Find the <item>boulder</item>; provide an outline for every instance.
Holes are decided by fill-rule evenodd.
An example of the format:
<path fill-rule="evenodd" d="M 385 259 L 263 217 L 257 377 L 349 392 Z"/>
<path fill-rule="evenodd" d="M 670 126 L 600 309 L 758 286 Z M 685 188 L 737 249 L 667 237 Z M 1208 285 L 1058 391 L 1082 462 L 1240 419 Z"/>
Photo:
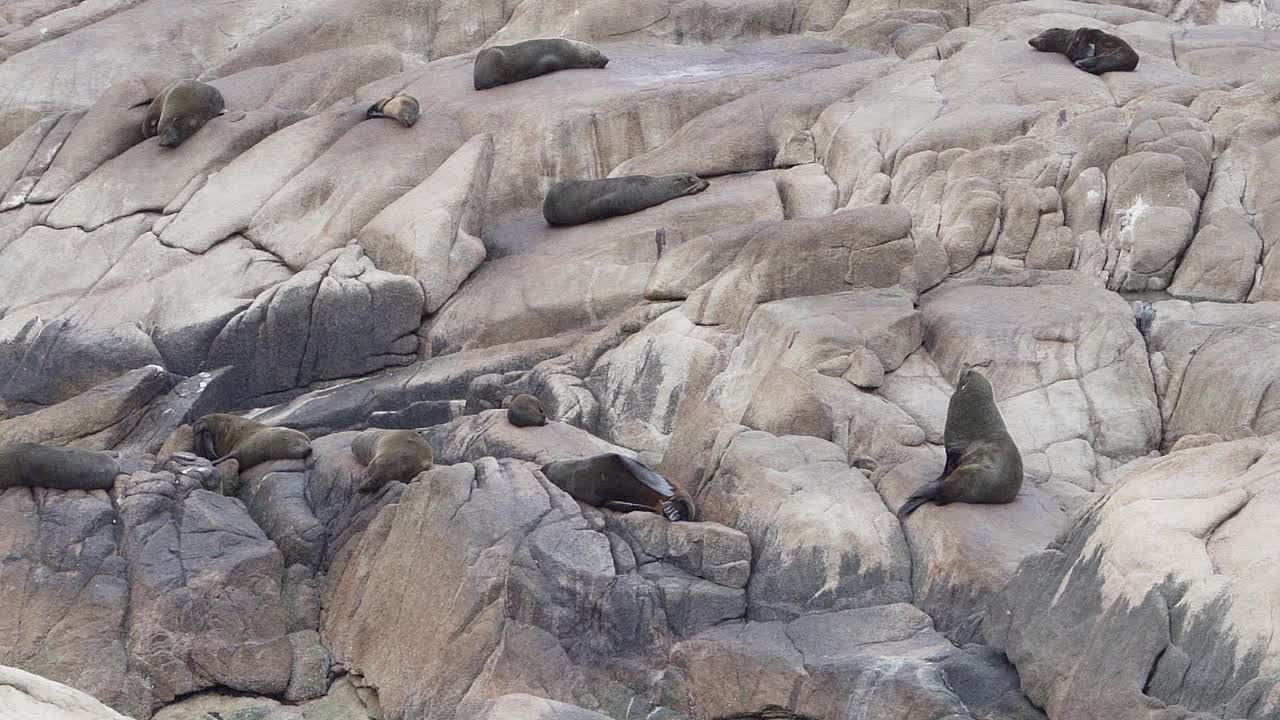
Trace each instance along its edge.
<path fill-rule="evenodd" d="M 27 718 L 31 720 L 129 720 L 86 694 L 61 684 L 15 668 L 0 666 L 0 704 L 14 717 Z"/>
<path fill-rule="evenodd" d="M 843 450 L 831 443 L 811 437 L 776 436 L 731 425 L 722 430 L 712 451 L 711 468 L 701 482 L 695 497 L 702 517 L 743 531 L 751 539 L 754 562 L 748 586 L 748 617 L 754 620 L 787 620 L 810 613 L 909 601 L 911 565 L 908 547 L 896 518 L 889 512 L 868 479 L 858 470 L 848 466 Z"/>
<path fill-rule="evenodd" d="M 1274 549 L 1260 539 L 1272 532 L 1269 508 L 1275 504 L 1274 475 L 1280 467 L 1275 435 L 1184 450 L 1141 466 L 1121 479 L 1103 500 L 1077 516 L 1048 548 L 1025 559 L 1005 589 L 993 599 L 983 626 L 984 637 L 1018 667 L 1027 696 L 1054 717 L 1158 718 L 1176 714 L 1190 718 L 1267 716 L 1276 712 L 1275 675 L 1267 659 L 1273 656 L 1274 633 L 1265 598 L 1275 593 L 1275 574 L 1262 571 Z"/>
<path fill-rule="evenodd" d="M 0 421 L 0 444 L 27 442 L 99 450 L 112 449 L 133 432 L 151 410 L 150 404 L 175 387 L 175 378 L 158 366 L 150 365 L 129 372 L 58 404 L 20 417 Z"/>

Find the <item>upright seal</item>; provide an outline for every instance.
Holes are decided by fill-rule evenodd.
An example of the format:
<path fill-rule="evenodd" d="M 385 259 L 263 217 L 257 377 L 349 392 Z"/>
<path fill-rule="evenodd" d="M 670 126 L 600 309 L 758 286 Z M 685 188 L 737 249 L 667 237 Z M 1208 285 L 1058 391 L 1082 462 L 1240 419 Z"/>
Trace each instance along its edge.
<path fill-rule="evenodd" d="M 1114 71 L 1133 71 L 1136 67 L 1140 58 L 1135 50 L 1123 39 L 1100 30 L 1091 28 L 1081 28 L 1074 30 L 1062 28 L 1050 28 L 1028 41 L 1029 45 L 1038 51 L 1064 54 L 1077 68 L 1096 75 Z"/>
<path fill-rule="evenodd" d="M 543 38 L 529 40 L 505 46 L 494 46 L 481 50 L 475 58 L 473 69 L 473 81 L 475 90 L 482 90 L 529 79 L 542 75 L 566 69 L 603 69 L 610 60 L 599 49 L 589 44 L 562 38 Z"/>
<path fill-rule="evenodd" d="M 548 480 L 577 500 L 590 505 L 620 512 L 645 511 L 660 514 L 672 521 L 691 521 L 696 519 L 697 510 L 692 500 L 687 494 L 671 485 L 667 479 L 638 461 L 616 453 L 607 453 L 580 459 L 556 461 L 544 465 L 541 470 Z"/>
<path fill-rule="evenodd" d="M 933 501 L 942 506 L 951 502 L 984 503 L 1009 503 L 1014 501 L 1023 483 L 1023 465 L 1019 451 L 1009 434 L 995 402 L 991 384 L 981 373 L 971 367 L 963 372 L 956 390 L 950 399 L 944 432 L 946 459 L 942 474 L 916 491 L 899 509 L 898 516 L 904 518 L 926 502 Z"/>
<path fill-rule="evenodd" d="M 246 470 L 263 462 L 286 459 L 301 459 L 307 457 L 312 450 L 308 437 L 302 432 L 287 428 L 268 426 L 253 420 L 234 415 L 218 413 L 206 415 L 191 425 L 196 453 L 217 464 L 229 458 L 236 458 L 241 469 Z"/>
<path fill-rule="evenodd" d="M 393 481 L 408 482 L 421 473 L 431 468 L 433 464 L 433 452 L 429 443 L 413 430 L 395 430 L 371 428 L 361 432 L 352 442 L 351 453 L 367 468 L 358 486 L 359 492 L 373 492 Z"/>
<path fill-rule="evenodd" d="M 159 146 L 164 147 L 176 147 L 188 139 L 207 122 L 225 111 L 225 103 L 222 95 L 215 87 L 193 79 L 187 79 L 172 83 L 153 99 L 148 109 L 143 128 L 144 139 L 159 135 Z"/>
<path fill-rule="evenodd" d="M 33 443 L 0 444 L 0 491 L 12 487 L 43 487 L 62 490 L 90 490 L 97 489 L 110 490 L 121 471 L 116 460 L 105 452 L 63 447 L 49 446 Z"/>
<path fill-rule="evenodd" d="M 571 226 L 633 213 L 661 204 L 676 198 L 701 193 L 709 187 L 710 182 L 691 174 L 684 173 L 659 176 L 628 176 L 595 180 L 563 181 L 555 184 L 548 191 L 543 204 L 544 219 L 551 226 Z"/>

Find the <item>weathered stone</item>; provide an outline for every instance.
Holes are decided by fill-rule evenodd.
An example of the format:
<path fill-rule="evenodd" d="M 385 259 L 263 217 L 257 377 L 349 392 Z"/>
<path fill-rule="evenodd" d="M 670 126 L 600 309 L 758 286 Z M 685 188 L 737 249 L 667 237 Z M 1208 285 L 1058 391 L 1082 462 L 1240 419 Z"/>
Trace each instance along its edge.
<path fill-rule="evenodd" d="M 1014 578 L 994 600 L 984 624 L 984 636 L 1019 668 L 1025 693 L 1053 717 L 1155 718 L 1172 712 L 1199 719 L 1222 716 L 1263 717 L 1276 711 L 1275 677 L 1268 663 L 1274 636 L 1264 597 L 1274 592 L 1274 575 L 1258 570 L 1274 550 L 1262 539 L 1271 532 L 1270 509 L 1275 501 L 1274 478 L 1280 463 L 1273 435 L 1182 451 L 1133 470 L 1103 501 L 1078 516 L 1049 548 L 1024 560 Z"/>

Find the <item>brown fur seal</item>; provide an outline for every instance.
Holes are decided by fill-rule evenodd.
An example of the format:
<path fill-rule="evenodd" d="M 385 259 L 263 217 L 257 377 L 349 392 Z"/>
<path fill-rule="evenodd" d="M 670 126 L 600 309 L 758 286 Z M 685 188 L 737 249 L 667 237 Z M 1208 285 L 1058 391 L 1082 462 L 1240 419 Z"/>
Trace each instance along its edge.
<path fill-rule="evenodd" d="M 406 127 L 411 127 L 417 122 L 420 112 L 420 106 L 418 100 L 410 95 L 402 93 L 377 101 L 366 110 L 366 119 L 378 118 L 382 117 L 395 119 Z"/>
<path fill-rule="evenodd" d="M 595 180 L 558 182 L 549 189 L 543 204 L 544 218 L 549 225 L 556 226 L 576 225 L 637 212 L 661 204 L 678 197 L 698 194 L 709 188 L 709 182 L 691 174 L 674 174 L 659 176 L 628 176 Z"/>
<path fill-rule="evenodd" d="M 613 452 L 574 460 L 555 461 L 543 466 L 541 470 L 548 480 L 576 499 L 587 504 L 620 512 L 645 511 L 660 514 L 673 521 L 691 521 L 696 519 L 696 507 L 688 495 L 674 487 L 662 476 L 636 460 Z"/>
<path fill-rule="evenodd" d="M 373 492 L 393 481 L 408 482 L 421 473 L 431 468 L 433 464 L 433 452 L 429 443 L 414 430 L 368 429 L 356 436 L 351 445 L 351 453 L 367 467 L 358 487 L 359 492 Z"/>
<path fill-rule="evenodd" d="M 991 385 L 983 375 L 971 367 L 963 372 L 955 392 L 950 399 L 944 432 L 946 459 L 942 475 L 915 492 L 899 509 L 899 517 L 905 517 L 926 502 L 933 501 L 942 506 L 951 502 L 984 503 L 1012 503 L 1023 483 L 1023 465 L 1019 451 L 1009 434 L 995 402 Z"/>
<path fill-rule="evenodd" d="M 1077 68 L 1096 75 L 1114 71 L 1133 71 L 1138 64 L 1139 56 L 1129 44 L 1117 36 L 1092 28 L 1081 28 L 1074 30 L 1062 28 L 1052 28 L 1044 31 L 1027 42 L 1037 51 L 1063 53 Z"/>
<path fill-rule="evenodd" d="M 474 89 L 482 90 L 533 78 L 542 75 L 566 69 L 600 69 L 606 66 L 610 60 L 599 49 L 589 44 L 562 38 L 542 38 L 529 40 L 505 46 L 494 46 L 481 50 L 475 58 L 473 70 Z"/>
<path fill-rule="evenodd" d="M 215 87 L 192 79 L 173 82 L 151 101 L 143 126 L 144 139 L 159 135 L 159 145 L 163 147 L 176 147 L 189 138 L 209 120 L 225 112 L 225 103 L 222 95 Z"/>
<path fill-rule="evenodd" d="M 520 427 L 543 426 L 547 425 L 547 419 L 543 408 L 538 398 L 528 394 L 519 394 L 514 397 L 507 409 L 507 419 L 513 426 Z"/>
<path fill-rule="evenodd" d="M 49 446 L 32 443 L 0 444 L 0 491 L 12 487 L 42 487 L 63 490 L 90 490 L 97 489 L 110 490 L 121 471 L 116 460 L 105 452 L 91 451 L 75 448 Z"/>
<path fill-rule="evenodd" d="M 212 461 L 215 465 L 229 458 L 237 460 L 241 468 L 246 470 L 261 463 L 273 460 L 306 458 L 311 452 L 310 441 L 304 433 L 289 428 L 273 427 L 240 416 L 219 413 L 206 415 L 193 423 L 192 428 L 196 453 Z"/>

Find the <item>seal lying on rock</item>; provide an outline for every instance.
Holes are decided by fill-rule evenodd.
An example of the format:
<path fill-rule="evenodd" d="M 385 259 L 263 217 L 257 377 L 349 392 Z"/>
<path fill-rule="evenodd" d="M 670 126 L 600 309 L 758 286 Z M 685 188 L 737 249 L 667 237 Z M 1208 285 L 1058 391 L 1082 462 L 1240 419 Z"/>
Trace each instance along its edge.
<path fill-rule="evenodd" d="M 546 426 L 547 422 L 545 412 L 538 398 L 528 394 L 519 394 L 514 397 L 507 409 L 507 419 L 514 427 Z"/>
<path fill-rule="evenodd" d="M 1135 50 L 1126 42 L 1117 36 L 1092 28 L 1081 28 L 1074 30 L 1062 28 L 1052 28 L 1044 31 L 1027 42 L 1040 52 L 1055 52 L 1063 54 L 1078 68 L 1096 75 L 1114 71 L 1131 71 L 1136 68 L 1139 58 Z"/>
<path fill-rule="evenodd" d="M 418 100 L 410 95 L 401 93 L 394 96 L 379 100 L 369 107 L 366 112 L 366 119 L 380 118 L 384 117 L 394 119 L 406 127 L 412 127 L 418 119 L 420 112 L 420 106 Z"/>
<path fill-rule="evenodd" d="M 159 135 L 159 145 L 163 147 L 176 147 L 189 138 L 209 120 L 225 112 L 225 103 L 222 95 L 215 87 L 196 80 L 188 79 L 172 83 L 153 99 L 148 109 L 143 128 L 144 139 Z"/>
<path fill-rule="evenodd" d="M 263 462 L 286 459 L 303 459 L 311 453 L 310 441 L 304 433 L 289 428 L 273 427 L 240 416 L 219 413 L 206 415 L 191 425 L 196 453 L 217 464 L 227 459 L 236 459 L 241 468 L 246 470 Z"/>
<path fill-rule="evenodd" d="M 544 465 L 541 470 L 548 480 L 577 500 L 590 505 L 620 512 L 643 511 L 658 513 L 673 521 L 691 521 L 696 519 L 696 507 L 688 495 L 672 486 L 664 477 L 634 459 L 615 453 L 606 453 L 581 459 L 557 461 Z"/>
<path fill-rule="evenodd" d="M 73 448 L 40 445 L 35 443 L 0 444 L 0 490 L 12 487 L 43 487 L 62 490 L 74 490 L 111 489 L 121 471 L 116 460 L 107 453 Z"/>
<path fill-rule="evenodd" d="M 967 368 L 962 374 L 956 390 L 950 399 L 944 432 L 946 459 L 942 475 L 915 492 L 899 509 L 898 516 L 904 518 L 926 502 L 933 501 L 941 505 L 953 502 L 982 503 L 1012 503 L 1023 483 L 1023 467 L 1020 453 L 1009 434 L 995 402 L 991 385 L 983 375 L 973 368 Z"/>
<path fill-rule="evenodd" d="M 549 225 L 556 226 L 576 225 L 637 212 L 679 197 L 701 193 L 709 187 L 709 182 L 690 173 L 658 176 L 628 176 L 595 180 L 558 182 L 549 189 L 543 204 L 544 218 Z"/>
<path fill-rule="evenodd" d="M 421 473 L 431 468 L 433 464 L 433 452 L 429 443 L 413 430 L 375 429 L 364 430 L 352 441 L 351 452 L 367 468 L 357 489 L 361 492 L 373 492 L 393 481 L 408 482 Z"/>
<path fill-rule="evenodd" d="M 480 50 L 475 59 L 473 69 L 473 81 L 475 90 L 482 90 L 533 78 L 542 75 L 566 69 L 600 69 L 606 66 L 610 60 L 599 49 L 589 44 L 562 38 L 542 38 L 529 40 L 505 46 L 495 46 Z"/>

